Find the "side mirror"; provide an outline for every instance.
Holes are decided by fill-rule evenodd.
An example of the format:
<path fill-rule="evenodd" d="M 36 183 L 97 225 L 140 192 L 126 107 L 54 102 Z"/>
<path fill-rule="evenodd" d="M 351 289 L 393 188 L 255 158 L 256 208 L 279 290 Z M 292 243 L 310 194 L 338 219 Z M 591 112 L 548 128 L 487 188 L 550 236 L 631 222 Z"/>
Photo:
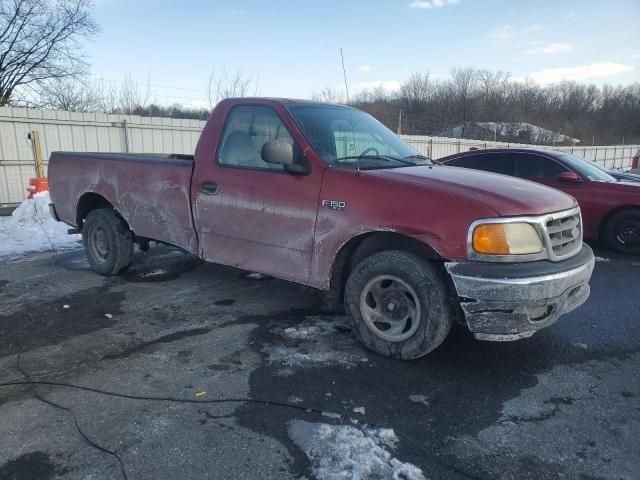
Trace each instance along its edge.
<path fill-rule="evenodd" d="M 269 140 L 263 146 L 261 152 L 262 159 L 267 163 L 283 165 L 286 171 L 292 174 L 307 175 L 311 170 L 310 165 L 304 156 L 300 156 L 301 158 L 299 162 L 295 162 L 294 147 L 288 142 L 280 140 Z"/>
<path fill-rule="evenodd" d="M 559 182 L 566 183 L 582 183 L 582 179 L 576 174 L 573 172 L 566 171 L 568 172 L 563 172 L 558 175 L 557 178 Z"/>
<path fill-rule="evenodd" d="M 285 167 L 293 165 L 294 161 L 293 147 L 290 143 L 280 140 L 270 140 L 265 143 L 262 148 L 261 153 L 262 160 L 268 163 L 284 165 Z"/>

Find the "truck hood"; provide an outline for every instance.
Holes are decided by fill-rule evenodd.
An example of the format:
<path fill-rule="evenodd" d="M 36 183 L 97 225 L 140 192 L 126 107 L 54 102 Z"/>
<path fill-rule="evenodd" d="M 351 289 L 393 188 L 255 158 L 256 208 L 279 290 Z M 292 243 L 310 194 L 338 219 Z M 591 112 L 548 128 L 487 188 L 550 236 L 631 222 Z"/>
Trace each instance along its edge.
<path fill-rule="evenodd" d="M 464 168 L 435 165 L 366 171 L 366 174 L 382 178 L 389 181 L 412 184 L 421 186 L 432 191 L 437 190 L 482 204 L 495 211 L 498 216 L 506 216 L 539 215 L 569 209 L 578 205 L 575 199 L 559 191 L 543 185 L 508 176 Z"/>

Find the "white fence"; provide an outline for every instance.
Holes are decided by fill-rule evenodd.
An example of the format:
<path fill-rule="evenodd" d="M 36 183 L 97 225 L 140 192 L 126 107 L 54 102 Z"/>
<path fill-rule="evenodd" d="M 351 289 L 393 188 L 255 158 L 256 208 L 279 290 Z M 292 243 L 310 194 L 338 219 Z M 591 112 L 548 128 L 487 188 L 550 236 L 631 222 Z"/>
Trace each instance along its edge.
<path fill-rule="evenodd" d="M 640 145 L 591 146 L 562 146 L 557 147 L 515 143 L 498 142 L 467 139 L 456 139 L 452 138 L 410 135 L 401 135 L 402 139 L 421 153 L 435 159 L 466 151 L 473 147 L 478 148 L 546 148 L 565 151 L 598 163 L 610 169 L 623 169 L 631 166 L 631 159 L 640 149 Z"/>
<path fill-rule="evenodd" d="M 60 150 L 67 151 L 149 153 L 175 153 L 192 154 L 205 121 L 91 113 L 79 113 L 44 110 L 0 108 L 0 205 L 20 203 L 25 197 L 29 179 L 35 176 L 34 157 L 28 135 L 33 130 L 39 130 L 45 163 L 52 151 Z M 505 146 L 534 147 L 529 145 L 437 137 L 402 135 L 402 138 L 423 154 L 436 158 L 467 150 L 471 147 L 488 148 Z M 562 147 L 558 149 L 569 151 L 612 168 L 621 168 L 629 166 L 633 155 L 640 147 L 636 145 L 620 146 Z"/>
<path fill-rule="evenodd" d="M 40 132 L 42 151 L 46 163 L 52 151 L 60 150 L 69 151 L 149 153 L 179 153 L 192 154 L 205 122 L 196 120 L 176 119 L 92 113 L 82 113 L 2 107 L 0 111 L 0 205 L 20 203 L 25 197 L 29 178 L 35 177 L 35 164 L 31 143 L 28 138 L 28 133 L 36 129 Z"/>

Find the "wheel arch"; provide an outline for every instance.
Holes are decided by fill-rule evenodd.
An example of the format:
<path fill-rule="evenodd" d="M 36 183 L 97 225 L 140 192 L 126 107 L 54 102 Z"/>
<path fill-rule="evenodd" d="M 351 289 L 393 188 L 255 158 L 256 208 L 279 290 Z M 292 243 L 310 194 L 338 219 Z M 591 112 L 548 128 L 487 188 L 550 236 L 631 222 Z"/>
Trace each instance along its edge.
<path fill-rule="evenodd" d="M 627 211 L 635 211 L 640 213 L 640 205 L 623 205 L 615 208 L 609 211 L 602 219 L 598 227 L 597 232 L 597 240 L 600 241 L 603 239 L 605 230 L 607 227 L 609 220 L 615 215 L 620 212 Z"/>
<path fill-rule="evenodd" d="M 411 236 L 395 232 L 383 231 L 371 231 L 354 236 L 342 245 L 335 256 L 332 265 L 330 277 L 329 292 L 330 297 L 333 302 L 342 302 L 347 277 L 357 263 L 367 257 L 376 253 L 388 250 L 401 250 L 416 254 L 422 258 L 433 261 L 444 260 L 438 252 L 426 243 Z"/>
<path fill-rule="evenodd" d="M 79 231 L 81 231 L 85 220 L 88 214 L 92 211 L 97 209 L 108 208 L 115 210 L 118 215 L 126 222 L 126 220 L 117 210 L 111 202 L 102 195 L 95 192 L 84 192 L 78 199 L 75 212 L 76 218 L 76 226 Z"/>

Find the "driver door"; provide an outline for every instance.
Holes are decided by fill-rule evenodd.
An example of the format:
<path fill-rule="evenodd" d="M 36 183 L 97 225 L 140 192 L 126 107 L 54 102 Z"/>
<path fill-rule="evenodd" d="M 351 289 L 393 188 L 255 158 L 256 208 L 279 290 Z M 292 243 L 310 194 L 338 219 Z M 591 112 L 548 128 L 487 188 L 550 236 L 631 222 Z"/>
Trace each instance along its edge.
<path fill-rule="evenodd" d="M 282 165 L 266 163 L 261 156 L 262 147 L 269 140 L 284 140 L 294 145 L 298 163 L 307 161 L 295 144 L 291 134 L 274 109 L 263 105 L 240 105 L 233 108 L 228 114 L 215 158 L 215 164 L 206 167 L 206 173 L 200 183 L 195 203 L 196 223 L 200 240 L 201 255 L 207 260 L 305 283 L 308 277 L 314 242 L 314 232 L 322 173 L 317 167 L 306 174 L 291 174 Z"/>

